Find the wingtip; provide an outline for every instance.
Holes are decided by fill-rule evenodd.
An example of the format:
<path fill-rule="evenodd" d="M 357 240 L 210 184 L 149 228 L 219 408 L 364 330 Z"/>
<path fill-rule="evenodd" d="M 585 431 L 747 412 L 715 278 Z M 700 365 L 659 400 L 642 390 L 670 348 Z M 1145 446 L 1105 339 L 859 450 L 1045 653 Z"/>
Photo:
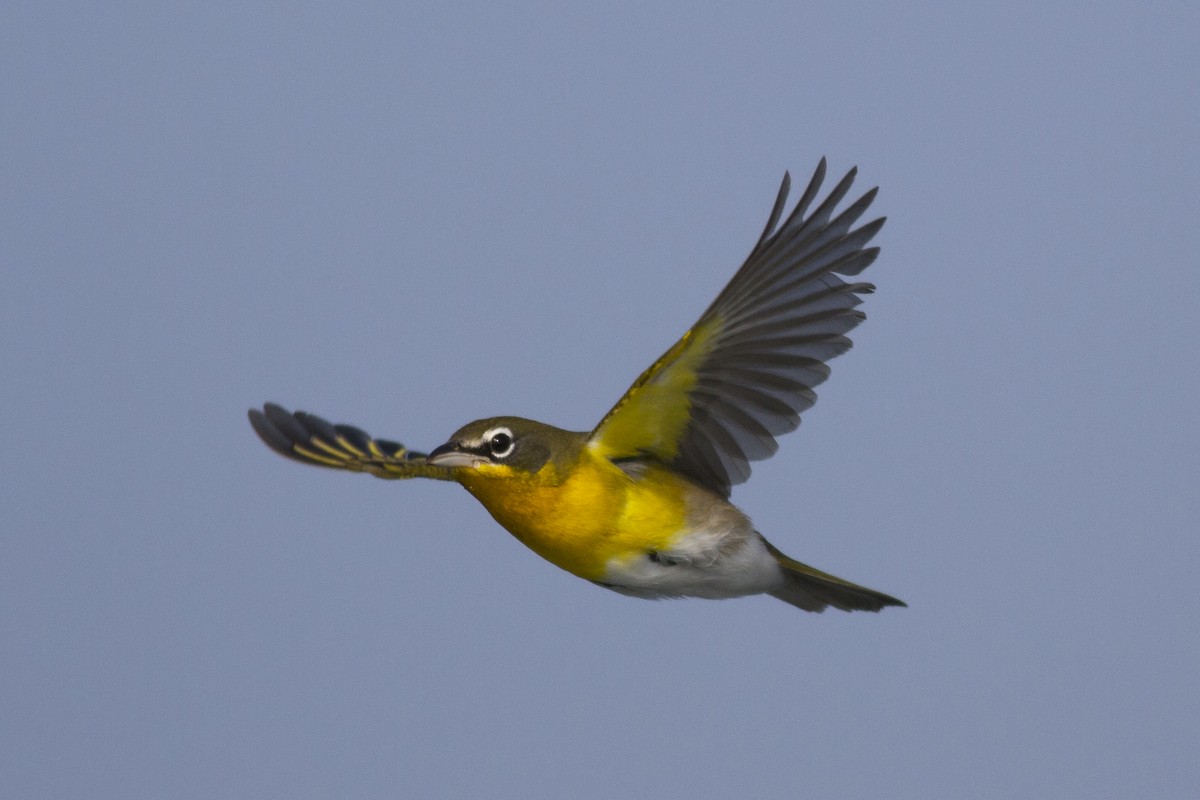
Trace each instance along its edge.
<path fill-rule="evenodd" d="M 261 411 L 255 407 L 248 410 L 248 419 L 253 429 L 263 443 L 278 454 L 295 460 L 299 460 L 293 449 L 295 441 L 277 421 L 280 417 L 290 419 L 290 415 L 282 407 L 272 403 L 265 403 Z"/>

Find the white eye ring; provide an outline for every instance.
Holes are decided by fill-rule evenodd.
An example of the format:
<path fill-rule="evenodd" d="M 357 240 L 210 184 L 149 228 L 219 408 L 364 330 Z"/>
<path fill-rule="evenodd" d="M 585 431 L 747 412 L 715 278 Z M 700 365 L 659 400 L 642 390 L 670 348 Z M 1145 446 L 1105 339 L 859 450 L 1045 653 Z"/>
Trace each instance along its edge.
<path fill-rule="evenodd" d="M 492 457 L 496 459 L 503 459 L 510 455 L 515 447 L 515 440 L 510 429 L 506 427 L 496 427 L 485 432 L 482 439 Z"/>

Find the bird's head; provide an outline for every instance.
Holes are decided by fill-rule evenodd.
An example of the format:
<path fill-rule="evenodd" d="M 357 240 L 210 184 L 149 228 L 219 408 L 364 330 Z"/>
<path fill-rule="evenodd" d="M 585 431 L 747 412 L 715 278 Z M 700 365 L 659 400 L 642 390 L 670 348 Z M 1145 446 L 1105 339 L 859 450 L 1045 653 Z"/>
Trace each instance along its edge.
<path fill-rule="evenodd" d="M 466 425 L 454 433 L 446 443 L 434 449 L 428 456 L 428 464 L 471 471 L 495 478 L 530 476 L 540 473 L 548 464 L 558 473 L 577 458 L 586 440 L 587 434 L 568 431 L 524 418 L 503 416 L 478 420 Z"/>

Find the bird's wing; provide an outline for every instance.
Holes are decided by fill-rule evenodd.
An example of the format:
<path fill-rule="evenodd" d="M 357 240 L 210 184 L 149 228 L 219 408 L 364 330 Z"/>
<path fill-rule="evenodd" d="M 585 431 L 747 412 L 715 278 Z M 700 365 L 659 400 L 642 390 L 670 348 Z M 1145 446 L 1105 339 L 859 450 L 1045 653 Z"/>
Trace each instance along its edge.
<path fill-rule="evenodd" d="M 791 183 L 786 173 L 766 228 L 742 267 L 693 327 L 640 377 L 590 434 L 589 447 L 612 460 L 650 458 L 658 459 L 725 498 L 733 485 L 748 479 L 751 461 L 767 458 L 777 449 L 776 437 L 798 427 L 800 413 L 815 403 L 814 388 L 829 376 L 827 361 L 851 348 L 846 334 L 865 318 L 855 308 L 874 287 L 867 283 L 843 281 L 838 275 L 856 276 L 877 258 L 878 247 L 865 247 L 885 222 L 882 217 L 851 230 L 878 192 L 872 189 L 835 216 L 835 209 L 851 188 L 857 169 L 852 169 L 807 217 L 825 176 L 826 162 L 822 159 L 797 205 L 777 231 Z"/>
<path fill-rule="evenodd" d="M 252 409 L 248 412 L 251 425 L 265 444 L 283 456 L 307 464 L 372 474 L 380 478 L 397 479 L 420 477 L 452 481 L 452 469 L 427 464 L 426 454 L 410 451 L 396 442 L 372 438 L 362 430 L 348 425 L 334 425 L 317 416 L 299 411 L 292 413 L 273 403 L 266 403 L 262 410 Z"/>

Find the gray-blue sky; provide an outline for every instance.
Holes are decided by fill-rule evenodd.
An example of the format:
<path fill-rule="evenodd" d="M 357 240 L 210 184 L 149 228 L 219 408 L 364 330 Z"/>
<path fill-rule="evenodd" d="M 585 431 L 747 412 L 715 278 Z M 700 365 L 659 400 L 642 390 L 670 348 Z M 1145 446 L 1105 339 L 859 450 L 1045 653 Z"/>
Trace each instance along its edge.
<path fill-rule="evenodd" d="M 1027 4 L 994 8 L 776 4 L 696 10 L 657 4 L 377 7 L 7 3 L 0 12 L 0 361 L 6 456 L 0 463 L 0 770 L 8 797 L 411 797 L 1182 796 L 1200 782 L 1197 600 L 1200 350 L 1197 210 L 1200 186 L 1197 15 L 1188 5 Z M 287 464 L 258 443 L 243 417 L 246 406 L 277 399 L 424 449 L 475 417 L 510 412 L 587 429 L 714 296 L 756 239 L 784 168 L 805 177 L 822 154 L 836 173 L 856 163 L 889 218 L 855 350 L 837 361 L 816 408 L 734 497 L 775 542 L 801 559 L 904 598 L 912 607 L 871 615 L 807 615 L 771 599 L 647 603 L 605 592 L 547 565 L 510 538 L 458 487 L 427 482 L 389 483 Z"/>

